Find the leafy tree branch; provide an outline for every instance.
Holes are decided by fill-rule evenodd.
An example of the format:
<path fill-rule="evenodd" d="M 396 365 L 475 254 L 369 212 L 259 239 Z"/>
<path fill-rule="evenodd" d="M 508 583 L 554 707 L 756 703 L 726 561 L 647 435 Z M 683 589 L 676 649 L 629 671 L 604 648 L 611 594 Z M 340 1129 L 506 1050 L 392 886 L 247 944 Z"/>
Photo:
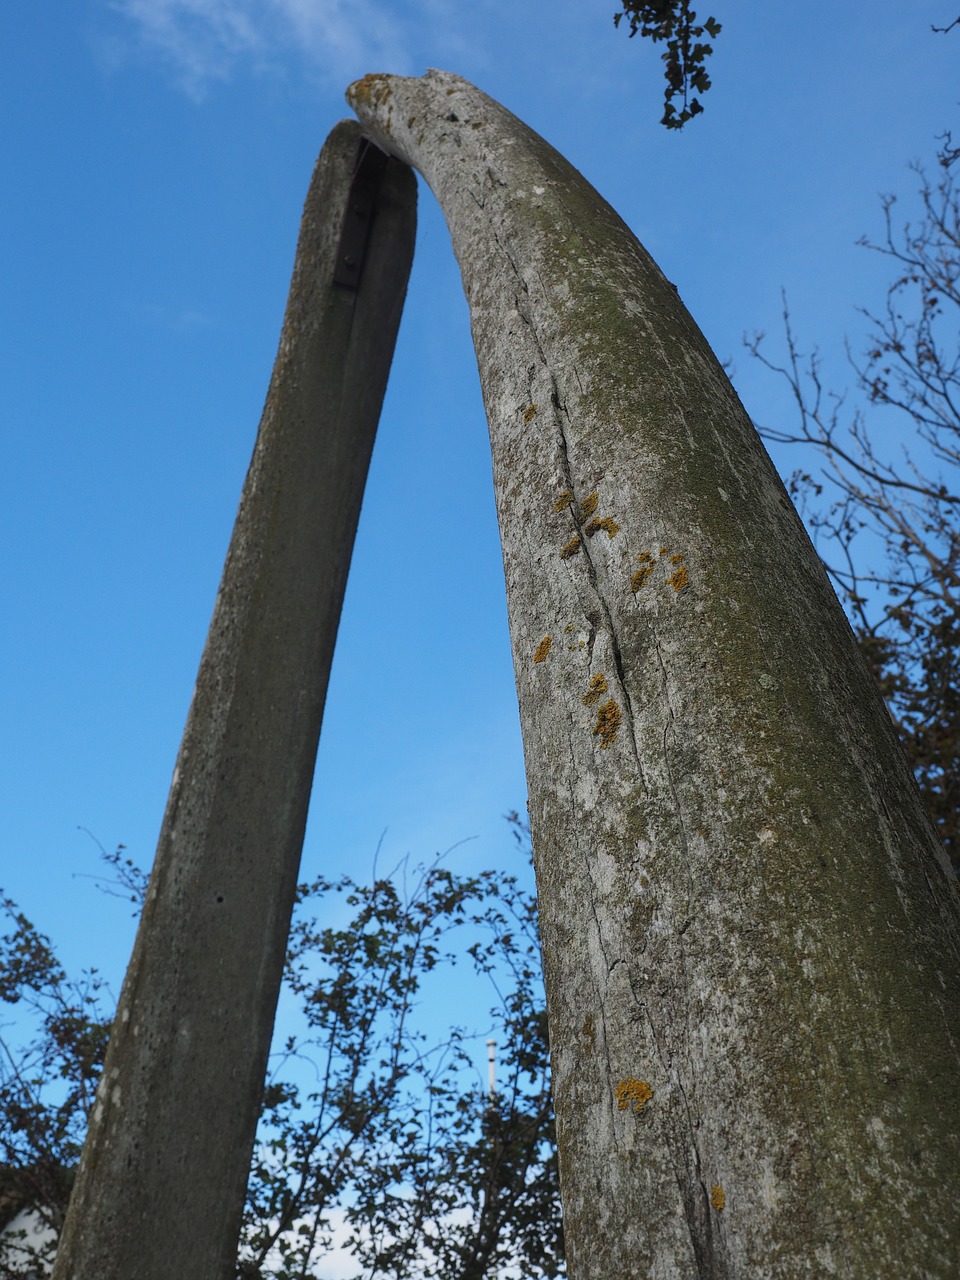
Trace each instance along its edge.
<path fill-rule="evenodd" d="M 406 864 L 364 886 L 349 878 L 301 885 L 286 959 L 285 991 L 298 1012 L 300 1029 L 275 1047 L 251 1169 L 237 1269 L 238 1280 L 308 1280 L 335 1244 L 350 1250 L 360 1275 L 395 1280 L 477 1280 L 515 1266 L 532 1279 L 565 1274 L 535 898 L 507 875 L 458 876 L 438 862 L 414 871 Z M 0 1276 L 13 1280 L 48 1274 L 111 1029 L 106 989 L 93 970 L 74 983 L 62 969 L 51 943 L 8 898 L 1 901 L 10 926 L 0 942 L 0 1002 L 19 1008 L 0 1038 L 0 1224 L 31 1207 L 48 1234 L 0 1235 Z M 438 1034 L 423 1018 L 455 966 L 468 966 L 495 995 L 490 1025 L 480 1035 L 456 1024 Z M 108 870 L 99 887 L 142 905 L 145 877 L 121 847 L 101 857 Z M 478 1078 L 476 1060 L 483 1035 L 496 1035 L 500 1053 L 498 1088 L 493 1098 Z M 512 814 L 516 837 L 528 852 L 529 834 Z"/>
<path fill-rule="evenodd" d="M 700 22 L 689 0 L 623 0 L 623 10 L 614 15 L 614 22 L 618 27 L 624 18 L 628 21 L 630 38 L 638 35 L 665 46 L 662 56 L 665 80 L 664 112 L 660 122 L 669 129 L 679 129 L 703 110 L 699 97 L 710 88 L 711 83 L 705 62 L 714 48 L 707 40 L 715 40 L 722 27 L 712 16 Z"/>
<path fill-rule="evenodd" d="M 881 311 L 861 311 L 868 323 L 868 342 L 862 358 L 849 353 L 858 398 L 854 407 L 824 387 L 819 353 L 802 354 L 784 301 L 785 362 L 769 358 L 759 335 L 747 344 L 755 357 L 788 383 L 798 415 L 793 429 L 762 429 L 775 442 L 806 446 L 819 461 L 795 471 L 791 483 L 829 571 L 846 602 L 862 648 L 889 707 L 931 813 L 955 865 L 960 866 L 960 464 L 960 196 L 955 169 L 958 154 L 947 133 L 942 140 L 936 180 L 916 165 L 920 216 L 899 226 L 895 196 L 883 199 L 884 233 L 879 242 L 861 238 L 860 245 L 887 258 L 894 270 Z"/>

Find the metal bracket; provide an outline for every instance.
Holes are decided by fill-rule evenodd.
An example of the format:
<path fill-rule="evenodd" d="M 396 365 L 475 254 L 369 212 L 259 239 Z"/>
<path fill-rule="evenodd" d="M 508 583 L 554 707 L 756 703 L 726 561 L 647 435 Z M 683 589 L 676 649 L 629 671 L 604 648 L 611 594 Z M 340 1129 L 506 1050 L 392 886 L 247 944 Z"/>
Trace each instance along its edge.
<path fill-rule="evenodd" d="M 387 154 L 367 140 L 363 140 L 358 151 L 357 161 L 346 205 L 335 261 L 333 280 L 335 284 L 354 291 L 358 289 L 375 211 L 376 200 L 388 159 Z"/>

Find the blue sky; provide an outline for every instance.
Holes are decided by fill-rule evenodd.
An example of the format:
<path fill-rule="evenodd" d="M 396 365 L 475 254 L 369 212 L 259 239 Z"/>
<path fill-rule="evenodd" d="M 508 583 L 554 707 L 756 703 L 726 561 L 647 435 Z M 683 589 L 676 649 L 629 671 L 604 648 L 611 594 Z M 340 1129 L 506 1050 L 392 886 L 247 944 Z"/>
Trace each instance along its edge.
<path fill-rule="evenodd" d="M 612 28 L 613 0 L 475 0 L 92 0 L 5 0 L 0 13 L 2 404 L 4 465 L 0 474 L 2 714 L 6 740 L 0 883 L 57 943 L 69 967 L 96 964 L 119 980 L 133 935 L 128 912 L 93 888 L 98 840 L 149 863 L 276 346 L 303 198 L 316 154 L 332 124 L 347 114 L 343 88 L 369 70 L 416 74 L 433 65 L 466 75 L 545 135 L 610 199 L 674 281 L 758 421 L 784 424 L 790 409 L 778 385 L 741 350 L 742 333 L 766 329 L 776 351 L 783 286 L 802 342 L 820 344 L 836 386 L 850 382 L 842 340 L 863 338 L 857 306 L 881 304 L 884 262 L 854 245 L 861 232 L 882 233 L 878 193 L 914 191 L 908 162 L 933 156 L 936 135 L 956 119 L 959 37 L 930 34 L 957 14 L 947 1 L 814 0 L 802 6 L 721 0 L 711 10 L 722 23 L 704 115 L 678 136 L 661 129 L 658 52 Z M 416 262 L 358 535 L 324 724 L 303 871 L 367 873 L 384 830 L 383 866 L 407 853 L 424 858 L 470 836 L 451 864 L 465 870 L 512 863 L 514 846 L 500 815 L 524 805 L 525 790 L 484 419 L 461 289 L 445 229 L 430 193 L 422 186 Z"/>

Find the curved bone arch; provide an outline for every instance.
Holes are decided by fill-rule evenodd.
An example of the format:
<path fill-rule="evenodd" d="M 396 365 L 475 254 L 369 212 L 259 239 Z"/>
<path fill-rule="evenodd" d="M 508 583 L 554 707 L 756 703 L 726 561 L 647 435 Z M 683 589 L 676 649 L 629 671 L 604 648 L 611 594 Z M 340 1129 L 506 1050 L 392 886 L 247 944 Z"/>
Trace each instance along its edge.
<path fill-rule="evenodd" d="M 332 280 L 360 132 L 340 124 L 325 147 L 308 204 L 278 359 L 191 711 L 149 894 L 55 1275 L 61 1280 L 232 1276 L 232 1257 L 285 939 L 327 673 L 366 464 L 410 263 L 415 198 L 407 164 L 421 171 L 444 210 L 464 280 L 488 420 L 527 773 L 544 954 L 569 1274 L 572 1278 L 955 1275 L 960 1255 L 955 1171 L 960 1161 L 958 909 L 949 869 L 844 616 L 789 499 L 730 383 L 673 288 L 618 216 L 560 154 L 464 79 L 432 71 L 420 79 L 368 75 L 347 92 L 367 137 L 387 155 L 357 287 Z"/>

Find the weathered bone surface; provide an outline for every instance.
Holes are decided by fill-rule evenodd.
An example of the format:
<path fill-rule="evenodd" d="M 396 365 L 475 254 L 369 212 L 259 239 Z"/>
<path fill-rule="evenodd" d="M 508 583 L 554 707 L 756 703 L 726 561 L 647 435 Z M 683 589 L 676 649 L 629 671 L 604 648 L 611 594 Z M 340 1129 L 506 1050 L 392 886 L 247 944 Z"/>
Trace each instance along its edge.
<path fill-rule="evenodd" d="M 234 1280 L 237 1238 L 286 945 L 324 698 L 362 493 L 411 263 L 417 186 L 407 166 L 391 161 L 383 176 L 362 264 L 347 288 L 333 283 L 341 228 L 362 141 L 360 127 L 350 120 L 335 127 L 322 151 L 307 198 L 281 341 L 175 772 L 143 915 L 54 1272 L 58 1280 Z"/>
<path fill-rule="evenodd" d="M 945 861 L 850 631 L 791 503 L 729 382 L 673 288 L 614 212 L 567 162 L 508 112 L 461 78 L 434 71 L 419 79 L 368 75 L 347 96 L 374 140 L 421 171 L 443 207 L 463 274 L 490 430 L 540 900 L 570 1273 L 574 1280 L 655 1277 L 939 1276 L 960 1272 L 956 1170 L 960 1162 L 958 908 Z"/>

